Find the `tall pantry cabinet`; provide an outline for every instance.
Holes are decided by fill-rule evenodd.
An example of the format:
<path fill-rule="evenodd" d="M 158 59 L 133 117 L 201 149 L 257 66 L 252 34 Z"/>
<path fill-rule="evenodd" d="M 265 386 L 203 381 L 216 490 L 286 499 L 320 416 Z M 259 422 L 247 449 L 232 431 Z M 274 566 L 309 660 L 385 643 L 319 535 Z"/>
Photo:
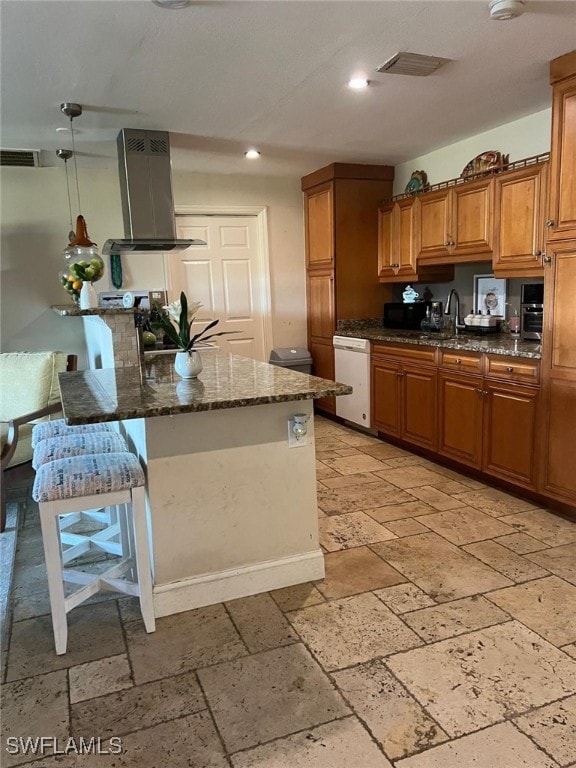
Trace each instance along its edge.
<path fill-rule="evenodd" d="M 390 300 L 391 288 L 378 282 L 378 205 L 392 195 L 394 168 L 390 166 L 348 164 L 334 163 L 302 178 L 301 186 L 304 193 L 306 238 L 308 321 L 308 346 L 313 359 L 313 374 L 323 378 L 334 379 L 334 355 L 332 341 L 338 319 L 381 318 L 384 301 Z M 335 398 L 325 398 L 315 402 L 318 408 L 335 414 Z"/>
<path fill-rule="evenodd" d="M 550 173 L 549 218 L 546 224 L 548 233 L 545 259 L 545 313 L 543 343 L 543 378 L 544 390 L 543 429 L 545 447 L 541 483 L 543 493 L 572 506 L 576 506 L 576 264 L 576 50 L 552 61 L 550 65 L 550 80 L 553 87 L 552 140 Z"/>

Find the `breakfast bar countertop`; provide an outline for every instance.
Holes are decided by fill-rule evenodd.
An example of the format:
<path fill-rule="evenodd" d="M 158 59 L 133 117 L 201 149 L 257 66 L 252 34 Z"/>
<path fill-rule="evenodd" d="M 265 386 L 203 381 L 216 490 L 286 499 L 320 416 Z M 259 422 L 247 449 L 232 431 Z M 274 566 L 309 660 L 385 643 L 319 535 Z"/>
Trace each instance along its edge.
<path fill-rule="evenodd" d="M 497 333 L 482 335 L 473 335 L 465 332 L 458 335 L 450 334 L 443 332 L 431 332 L 396 330 L 383 327 L 381 321 L 375 320 L 345 320 L 338 323 L 336 334 L 340 336 L 369 339 L 373 341 L 436 347 L 440 348 L 535 359 L 541 359 L 541 345 L 537 342 L 523 340 L 508 333 Z"/>
<path fill-rule="evenodd" d="M 121 369 L 108 368 L 60 374 L 60 386 L 64 416 L 68 424 L 74 425 L 226 409 L 350 394 L 353 390 L 350 386 L 246 358 L 211 350 L 202 352 L 203 369 L 197 379 L 183 380 L 175 373 L 173 357 L 164 355 L 149 355 L 141 366 Z"/>

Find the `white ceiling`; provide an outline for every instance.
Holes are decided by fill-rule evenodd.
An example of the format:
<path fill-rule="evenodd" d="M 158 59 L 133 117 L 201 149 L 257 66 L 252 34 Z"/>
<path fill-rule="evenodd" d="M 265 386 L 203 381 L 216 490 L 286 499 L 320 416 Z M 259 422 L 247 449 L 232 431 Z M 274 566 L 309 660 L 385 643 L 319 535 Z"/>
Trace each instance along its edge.
<path fill-rule="evenodd" d="M 84 104 L 84 114 L 75 120 L 77 149 L 88 163 L 115 164 L 115 139 L 121 127 L 172 131 L 172 154 L 176 166 L 200 172 L 302 175 L 330 162 L 399 163 L 455 141 L 549 107 L 548 60 L 576 48 L 576 0 L 527 0 L 525 14 L 505 23 L 489 19 L 488 0 L 359 0 L 197 1 L 180 12 L 161 9 L 148 0 L 1 0 L 1 147 L 6 148 L 40 148 L 46 164 L 60 164 L 52 150 L 70 146 L 70 134 L 55 132 L 68 124 L 58 105 L 65 100 Z M 448 58 L 454 60 L 427 78 L 379 74 L 374 69 L 399 50 Z M 344 86 L 350 75 L 362 73 L 372 81 L 369 89 L 357 92 Z M 263 152 L 258 161 L 247 161 L 242 153 L 253 145 Z"/>

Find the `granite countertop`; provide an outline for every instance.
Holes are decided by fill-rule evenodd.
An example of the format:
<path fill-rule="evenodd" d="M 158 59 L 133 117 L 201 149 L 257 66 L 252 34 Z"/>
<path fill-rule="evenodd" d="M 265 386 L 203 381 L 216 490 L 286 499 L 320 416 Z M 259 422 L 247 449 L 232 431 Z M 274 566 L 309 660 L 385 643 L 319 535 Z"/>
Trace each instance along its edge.
<path fill-rule="evenodd" d="M 142 308 L 132 307 L 134 308 L 112 307 L 100 307 L 88 309 L 81 309 L 74 303 L 63 305 L 52 305 L 52 310 L 62 317 L 69 316 L 95 316 L 125 314 L 141 314 L 149 312 Z"/>
<path fill-rule="evenodd" d="M 351 394 L 351 386 L 296 372 L 288 369 L 212 350 L 202 354 L 204 368 L 197 379 L 183 380 L 174 371 L 172 356 L 158 355 L 147 357 L 141 368 L 104 369 L 64 373 L 59 376 L 64 416 L 68 424 L 73 425 L 158 416 L 310 399 Z"/>
<path fill-rule="evenodd" d="M 447 334 L 443 332 L 402 331 L 384 328 L 380 320 L 351 320 L 339 321 L 336 334 L 340 336 L 369 339 L 369 340 L 443 348 L 536 359 L 541 359 L 541 346 L 539 342 L 522 340 L 514 337 L 508 333 L 496 333 L 484 335 L 475 335 L 464 332 L 458 335 Z"/>

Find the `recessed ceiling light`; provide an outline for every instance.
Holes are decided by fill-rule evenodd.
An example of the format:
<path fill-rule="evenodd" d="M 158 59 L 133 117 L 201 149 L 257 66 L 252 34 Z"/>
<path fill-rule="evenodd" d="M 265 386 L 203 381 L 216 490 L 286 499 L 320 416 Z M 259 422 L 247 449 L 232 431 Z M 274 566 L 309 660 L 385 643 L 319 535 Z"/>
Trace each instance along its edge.
<path fill-rule="evenodd" d="M 351 78 L 347 84 L 350 88 L 355 89 L 361 89 L 365 88 L 369 85 L 369 81 L 364 78 L 356 77 L 358 78 Z"/>
<path fill-rule="evenodd" d="M 162 8 L 174 10 L 182 9 L 189 6 L 191 4 L 191 0 L 152 0 L 153 3 Z"/>
<path fill-rule="evenodd" d="M 261 154 L 258 150 L 254 149 L 249 150 L 245 152 L 245 157 L 249 159 L 254 159 L 260 157 L 260 153 Z"/>

